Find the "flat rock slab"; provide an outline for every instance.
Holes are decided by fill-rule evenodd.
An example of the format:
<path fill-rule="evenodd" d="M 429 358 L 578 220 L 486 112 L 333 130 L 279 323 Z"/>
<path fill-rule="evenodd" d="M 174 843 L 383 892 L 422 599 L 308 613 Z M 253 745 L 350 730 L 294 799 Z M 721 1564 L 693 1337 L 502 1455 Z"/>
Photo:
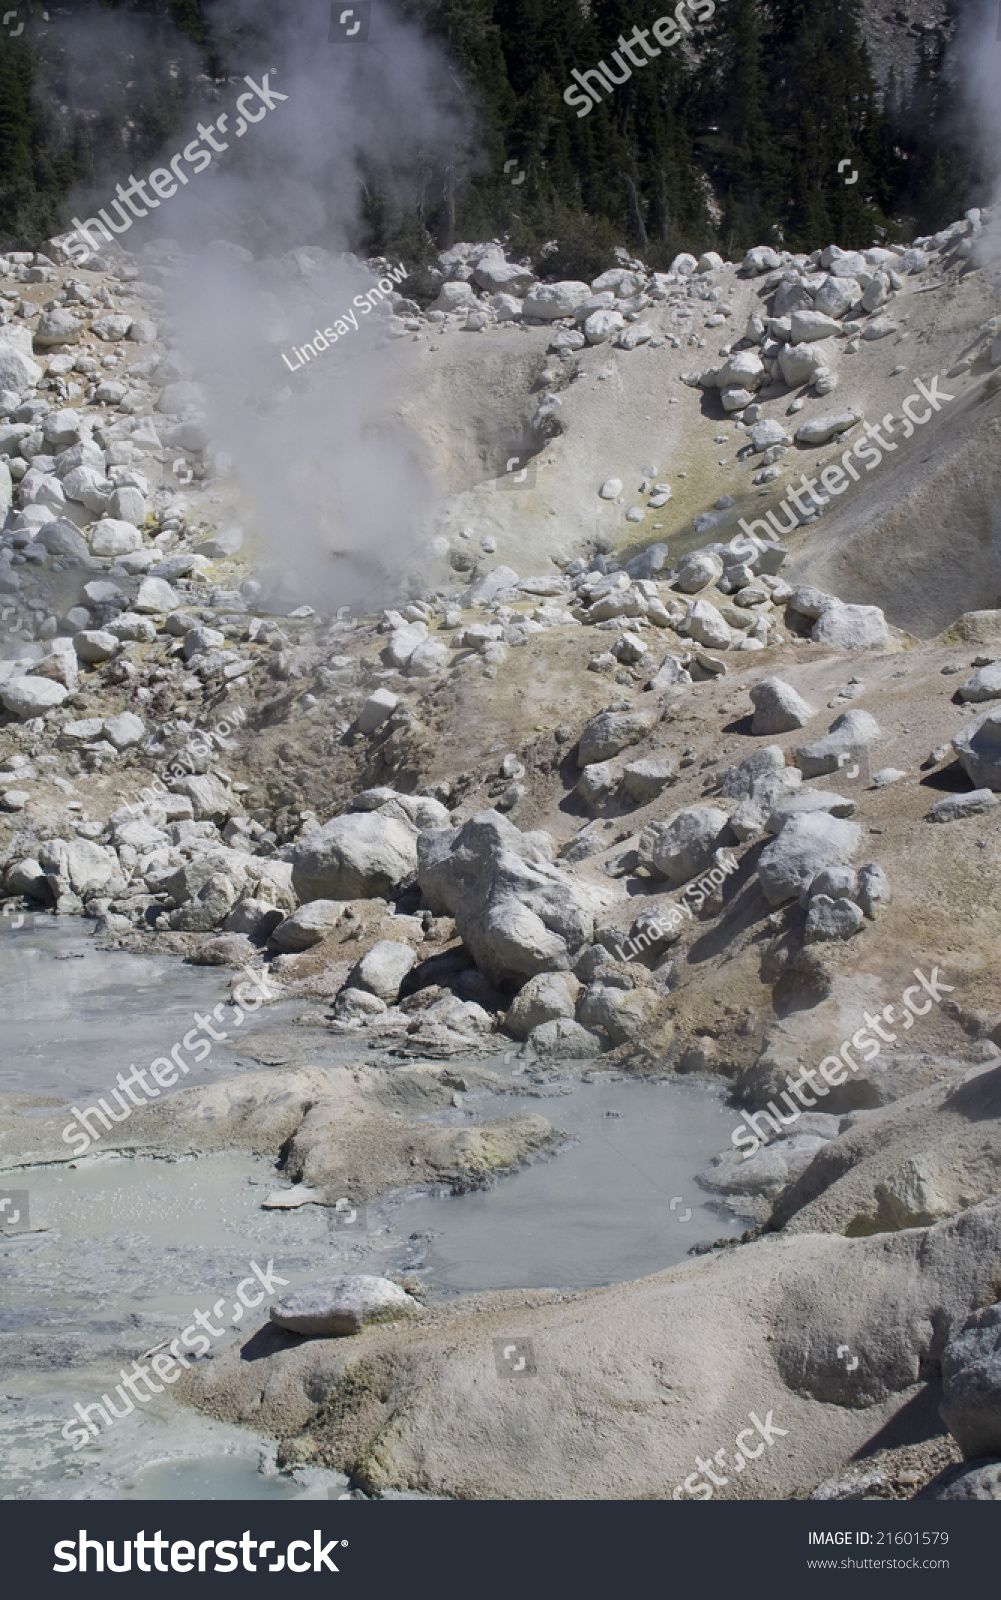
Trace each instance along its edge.
<path fill-rule="evenodd" d="M 320 1280 L 304 1286 L 271 1307 L 270 1320 L 284 1330 L 314 1337 L 348 1336 L 360 1333 L 367 1324 L 391 1321 L 420 1314 L 422 1309 L 419 1303 L 395 1284 L 384 1278 L 368 1275 L 352 1275 Z"/>

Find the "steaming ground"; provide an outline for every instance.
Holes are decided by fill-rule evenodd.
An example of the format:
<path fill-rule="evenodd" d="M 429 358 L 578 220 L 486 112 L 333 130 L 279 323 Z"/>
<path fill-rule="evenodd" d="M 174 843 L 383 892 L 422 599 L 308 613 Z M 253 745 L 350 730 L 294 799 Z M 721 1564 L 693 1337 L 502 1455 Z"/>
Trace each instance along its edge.
<path fill-rule="evenodd" d="M 278 1011 L 257 1014 L 239 1070 L 167 1091 L 100 1136 L 99 1153 L 274 1162 L 279 1207 L 379 1203 L 417 1185 L 518 1185 L 521 1165 L 559 1156 L 558 1117 L 510 1108 L 511 1070 L 540 1093 L 605 1074 L 705 1080 L 731 1095 L 722 1155 L 699 1176 L 705 1195 L 758 1228 L 652 1277 L 595 1290 L 504 1290 L 426 1304 L 417 1268 L 406 1318 L 347 1335 L 304 1337 L 278 1320 L 182 1375 L 175 1392 L 227 1440 L 238 1425 L 277 1442 L 283 1466 L 347 1475 L 365 1491 L 532 1497 L 695 1496 L 695 1456 L 725 1455 L 723 1497 L 911 1495 L 967 1452 L 958 1492 L 991 1494 L 987 1452 L 958 1415 L 951 1339 L 998 1291 L 998 761 L 990 737 L 998 680 L 996 279 L 979 214 L 903 256 L 844 262 L 753 253 L 744 266 L 683 257 L 660 277 L 629 261 L 595 286 L 564 286 L 566 316 L 527 322 L 536 288 L 496 251 L 460 247 L 442 262 L 439 302 L 424 308 L 395 291 L 356 339 L 322 354 L 322 376 L 286 372 L 270 402 L 252 368 L 262 473 L 305 415 L 304 462 L 322 470 L 323 407 L 342 355 L 382 391 L 417 472 L 403 570 L 373 572 L 370 609 L 325 566 L 275 565 L 283 527 L 232 466 L 190 360 L 167 346 L 161 305 L 184 261 L 170 245 L 72 268 L 8 257 L 5 288 L 56 302 L 0 329 L 0 362 L 20 384 L 0 433 L 14 482 L 0 571 L 13 629 L 2 668 L 4 918 L 83 915 L 96 947 L 217 968 L 224 1016 L 250 967 L 267 971 Z M 744 1163 L 728 1133 L 863 1029 L 866 1012 L 889 1025 L 881 1050 Z M 4 1097 L 0 1149 L 11 1186 L 70 1163 L 67 1117 L 25 1077 Z M 898 446 L 826 508 L 806 503 L 779 552 L 734 539 L 862 439 L 865 421 L 888 427 Z M 850 266 L 880 304 L 817 325 L 811 301 Z M 287 281 L 327 271 L 333 284 L 382 273 L 301 251 L 284 259 Z M 532 1341 L 531 1396 L 495 1368 L 495 1338 Z M 904 440 L 902 402 L 935 379 L 949 398 Z M 738 1466 L 733 1444 L 752 1412 L 784 1430 Z M 915 969 L 947 985 L 922 1013 L 898 1013 Z M 678 932 L 648 931 L 684 899 Z M 937 1420 L 944 1361 L 952 1427 Z M 367 550 L 363 512 L 349 548 Z M 422 512 L 421 481 L 443 498 Z"/>

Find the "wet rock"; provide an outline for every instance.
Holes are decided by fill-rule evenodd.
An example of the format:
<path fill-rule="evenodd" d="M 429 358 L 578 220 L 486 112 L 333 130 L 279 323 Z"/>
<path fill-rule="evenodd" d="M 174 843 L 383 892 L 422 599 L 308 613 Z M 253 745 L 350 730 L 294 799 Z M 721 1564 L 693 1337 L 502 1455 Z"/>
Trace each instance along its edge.
<path fill-rule="evenodd" d="M 824 867 L 847 862 L 857 847 L 861 831 L 856 824 L 835 818 L 825 811 L 795 816 L 786 822 L 776 839 L 762 852 L 758 865 L 759 881 L 768 904 L 775 906 L 798 896 L 801 888 L 812 880 Z"/>
<path fill-rule="evenodd" d="M 775 676 L 762 680 L 750 690 L 750 698 L 755 708 L 751 730 L 753 735 L 776 734 L 804 726 L 816 713 L 794 688 Z"/>
<path fill-rule="evenodd" d="M 364 899 L 387 896 L 413 883 L 417 869 L 417 831 L 411 824 L 376 813 L 350 813 L 335 818 L 295 845 L 291 853 L 293 886 L 300 901 Z"/>
<path fill-rule="evenodd" d="M 385 1278 L 369 1275 L 350 1275 L 315 1281 L 298 1288 L 270 1307 L 270 1320 L 279 1328 L 309 1337 L 329 1338 L 359 1334 L 368 1325 L 422 1315 L 421 1304 L 396 1285 Z"/>

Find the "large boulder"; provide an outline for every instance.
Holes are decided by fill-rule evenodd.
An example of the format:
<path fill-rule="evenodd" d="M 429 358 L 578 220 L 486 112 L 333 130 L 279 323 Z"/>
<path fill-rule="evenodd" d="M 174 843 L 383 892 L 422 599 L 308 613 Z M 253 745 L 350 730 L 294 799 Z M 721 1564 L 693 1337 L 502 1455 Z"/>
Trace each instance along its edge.
<path fill-rule="evenodd" d="M 883 737 L 879 725 L 871 714 L 863 710 L 852 709 L 836 718 L 826 736 L 794 751 L 796 764 L 807 779 L 837 771 L 849 756 L 853 758 Z"/>
<path fill-rule="evenodd" d="M 585 726 L 578 743 L 577 764 L 579 768 L 607 761 L 625 748 L 636 743 L 647 735 L 656 723 L 658 713 L 654 711 L 621 713 L 606 711 L 600 713 Z"/>
<path fill-rule="evenodd" d="M 311 1337 L 335 1337 L 362 1333 L 364 1326 L 421 1315 L 421 1304 L 388 1279 L 370 1275 L 345 1275 L 312 1282 L 302 1286 L 271 1306 L 270 1319 L 279 1329 Z"/>
<path fill-rule="evenodd" d="M 846 864 L 857 847 L 861 830 L 857 824 L 835 818 L 825 811 L 794 816 L 787 821 L 774 841 L 763 850 L 758 863 L 758 877 L 766 899 L 772 907 L 798 897 L 801 889 L 812 882 L 815 876 L 827 866 Z"/>
<path fill-rule="evenodd" d="M 475 815 L 457 832 L 437 830 L 420 835 L 418 877 L 426 901 L 434 908 L 453 912 L 457 930 L 478 967 L 497 987 L 509 987 L 541 971 L 566 968 L 576 953 L 593 940 L 594 918 L 590 898 L 559 868 L 546 858 L 551 845 L 546 835 L 524 835 L 494 811 Z"/>
<path fill-rule="evenodd" d="M 952 741 L 959 761 L 976 787 L 1001 791 L 1001 708 L 993 708 L 976 715 Z"/>
<path fill-rule="evenodd" d="M 994 1304 L 972 1313 L 945 1347 L 942 1358 L 942 1396 L 939 1412 L 969 1460 L 1001 1454 L 1001 1305 Z"/>
<path fill-rule="evenodd" d="M 720 836 L 729 819 L 726 812 L 713 807 L 700 807 L 682 811 L 669 822 L 650 823 L 641 833 L 638 845 L 639 860 L 654 876 L 668 879 L 674 886 L 688 882 L 712 866 Z"/>
<path fill-rule="evenodd" d="M 580 982 L 570 972 L 544 972 L 528 980 L 509 1007 L 505 1019 L 505 1029 L 517 1039 L 526 1039 L 536 1028 L 559 1019 L 574 1019 L 577 996 L 580 990 Z"/>
<path fill-rule="evenodd" d="M 292 852 L 293 886 L 300 901 L 363 899 L 385 897 L 413 883 L 417 870 L 417 830 L 406 822 L 372 811 L 339 815 L 300 841 Z"/>
<path fill-rule="evenodd" d="M 572 315 L 578 306 L 592 294 L 588 284 L 570 280 L 554 284 L 538 285 L 524 298 L 522 311 L 523 317 L 546 321 L 552 321 Z"/>
<path fill-rule="evenodd" d="M 819 368 L 828 366 L 830 358 L 820 342 L 808 343 L 800 343 L 793 345 L 785 345 L 777 357 L 784 382 L 791 387 L 813 383 Z"/>
<path fill-rule="evenodd" d="M 205 932 L 220 926 L 227 918 L 239 898 L 241 884 L 223 873 L 212 873 L 193 898 L 170 914 L 170 925 L 172 929 L 185 932 Z"/>
<path fill-rule="evenodd" d="M 349 986 L 375 994 L 389 1005 L 399 998 L 401 984 L 415 963 L 416 956 L 412 947 L 405 943 L 389 940 L 378 940 L 359 960 L 347 979 Z"/>
<path fill-rule="evenodd" d="M 54 839 L 41 846 L 38 858 L 40 866 L 47 876 L 54 893 L 58 893 L 57 882 L 61 880 L 72 888 L 73 892 L 82 898 L 101 889 L 119 868 L 114 853 L 90 841 L 81 839 L 70 840 Z"/>
<path fill-rule="evenodd" d="M 67 687 L 51 678 L 32 674 L 31 676 L 11 677 L 0 688 L 0 700 L 7 711 L 23 720 L 39 717 L 61 705 L 69 692 Z"/>
<path fill-rule="evenodd" d="M 317 899 L 299 908 L 275 927 L 271 936 L 273 940 L 283 951 L 297 953 L 310 948 L 319 943 L 337 926 L 344 912 L 344 906 L 340 901 Z"/>
<path fill-rule="evenodd" d="M 804 726 L 817 712 L 803 699 L 795 689 L 777 677 L 772 676 L 762 680 L 750 689 L 750 698 L 755 708 L 751 728 L 752 735 L 767 735 L 785 732 Z"/>
<path fill-rule="evenodd" d="M 699 600 L 690 604 L 687 611 L 685 621 L 689 635 L 694 641 L 712 649 L 724 649 L 728 647 L 733 636 L 729 625 L 716 607 L 706 600 Z"/>
<path fill-rule="evenodd" d="M 878 607 L 837 603 L 825 610 L 816 621 L 811 632 L 811 638 L 814 642 L 849 652 L 866 649 L 885 649 L 890 641 L 889 631 L 883 611 Z"/>
<path fill-rule="evenodd" d="M 425 903 L 434 913 L 454 915 L 464 894 L 473 887 L 491 862 L 502 852 L 517 856 L 532 864 L 551 864 L 555 854 L 550 836 L 542 832 L 523 832 L 495 809 L 475 814 L 458 831 L 442 827 L 425 829 L 418 840 L 418 879 Z"/>

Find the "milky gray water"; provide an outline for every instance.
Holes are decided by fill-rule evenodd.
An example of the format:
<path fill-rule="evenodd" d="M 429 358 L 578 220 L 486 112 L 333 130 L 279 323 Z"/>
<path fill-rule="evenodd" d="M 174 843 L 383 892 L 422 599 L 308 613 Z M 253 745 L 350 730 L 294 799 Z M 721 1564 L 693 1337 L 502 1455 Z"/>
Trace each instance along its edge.
<path fill-rule="evenodd" d="M 688 1082 L 641 1083 L 594 1071 L 593 1062 L 554 1079 L 493 1056 L 488 1065 L 510 1079 L 510 1094 L 462 1093 L 455 1108 L 431 1119 L 460 1127 L 523 1110 L 544 1115 L 561 1134 L 557 1150 L 480 1191 L 457 1196 L 424 1188 L 388 1196 L 364 1209 L 353 1229 L 343 1228 L 325 1207 L 265 1211 L 264 1197 L 288 1182 L 270 1159 L 237 1152 L 169 1160 L 103 1154 L 0 1175 L 0 1185 L 29 1191 L 31 1231 L 0 1236 L 0 1347 L 7 1355 L 0 1409 L 0 1494 L 9 1498 L 271 1498 L 347 1487 L 335 1473 L 291 1480 L 275 1473 L 271 1442 L 184 1411 L 166 1392 L 74 1456 L 60 1434 L 76 1400 L 86 1405 L 113 1382 L 125 1348 L 150 1348 L 190 1323 L 193 1310 L 222 1302 L 213 1354 L 244 1335 L 247 1323 L 234 1290 L 252 1268 L 270 1261 L 291 1288 L 333 1272 L 418 1273 L 432 1300 L 464 1292 L 515 1287 L 586 1288 L 628 1280 L 677 1264 L 696 1241 L 738 1234 L 744 1226 L 695 1185 L 695 1176 L 728 1142 L 733 1120 L 715 1086 Z M 0 1008 L 7 1022 L 0 1079 L 5 1089 L 65 1099 L 105 1087 L 130 1061 L 149 1061 L 227 994 L 233 975 L 225 969 L 188 967 L 173 958 L 98 951 L 81 921 L 45 921 L 0 933 Z M 253 1040 L 294 1021 L 296 1005 L 282 1002 L 248 1018 L 241 1038 L 215 1046 L 198 1079 L 263 1068 Z M 276 1060 L 345 1060 L 343 1041 L 310 1028 L 301 1052 L 276 1052 Z"/>

